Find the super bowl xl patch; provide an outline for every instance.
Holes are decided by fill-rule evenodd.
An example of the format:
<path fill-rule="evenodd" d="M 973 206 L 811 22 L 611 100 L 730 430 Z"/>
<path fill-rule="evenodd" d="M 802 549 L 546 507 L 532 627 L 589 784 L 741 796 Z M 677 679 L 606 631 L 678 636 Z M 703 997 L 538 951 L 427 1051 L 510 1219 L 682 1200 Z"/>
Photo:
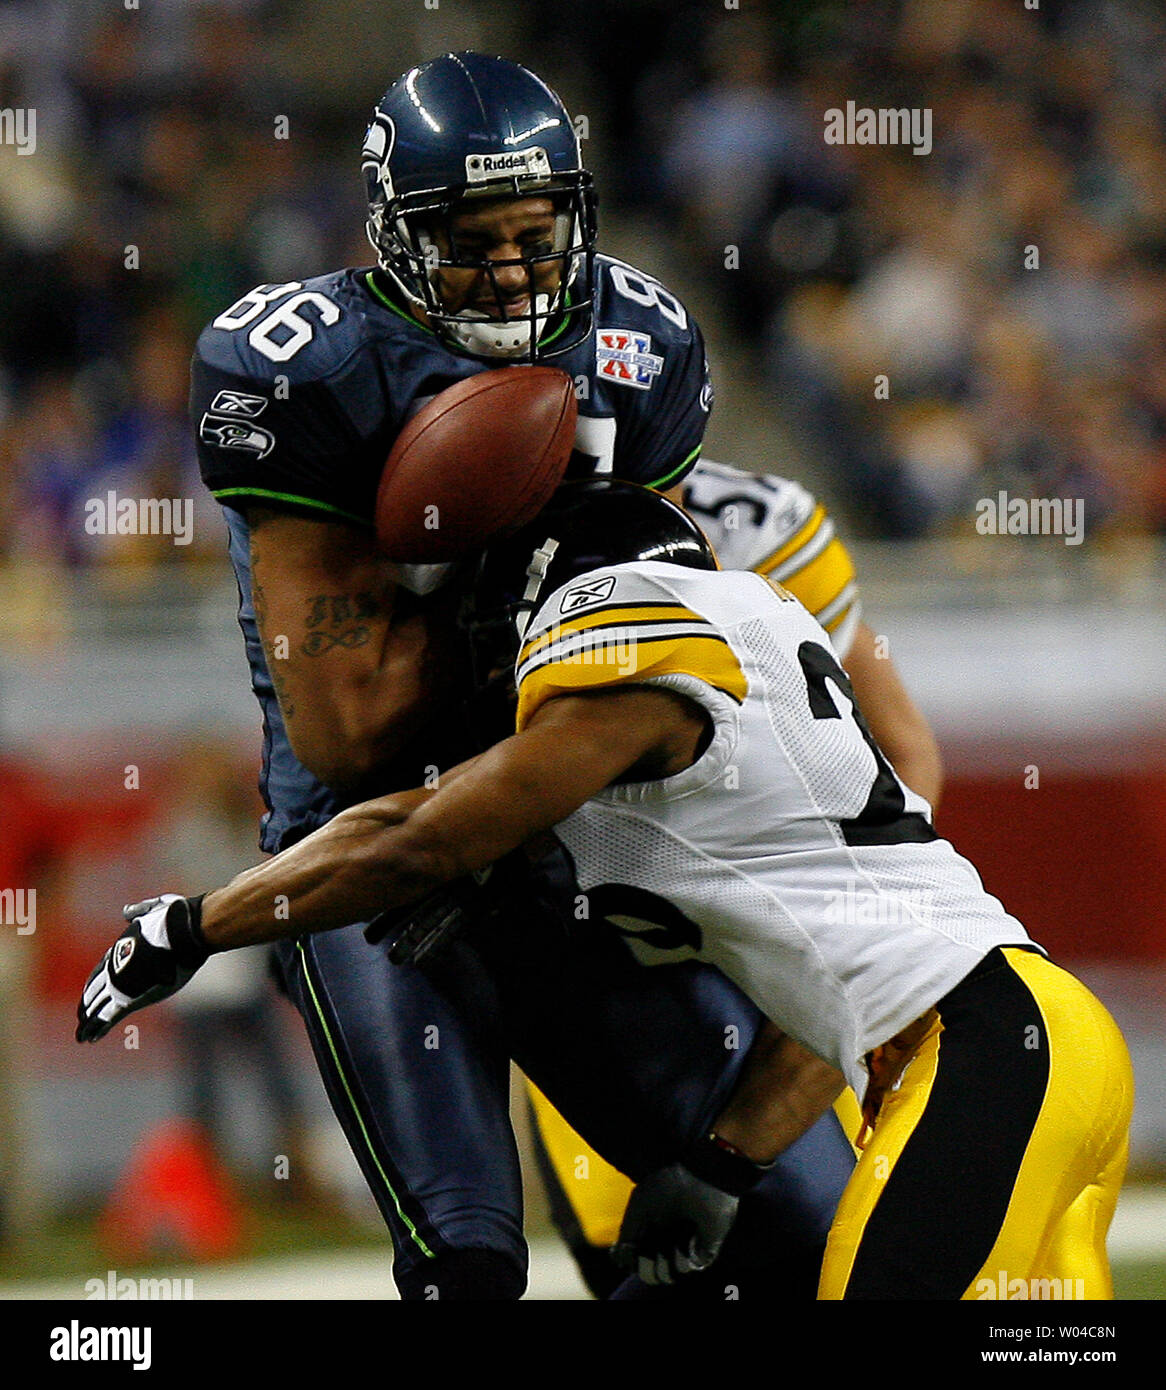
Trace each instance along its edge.
<path fill-rule="evenodd" d="M 650 389 L 655 377 L 659 376 L 663 368 L 664 357 L 651 352 L 651 338 L 648 334 L 624 329 L 601 328 L 597 332 L 596 354 L 597 370 L 600 377 L 643 390 Z"/>

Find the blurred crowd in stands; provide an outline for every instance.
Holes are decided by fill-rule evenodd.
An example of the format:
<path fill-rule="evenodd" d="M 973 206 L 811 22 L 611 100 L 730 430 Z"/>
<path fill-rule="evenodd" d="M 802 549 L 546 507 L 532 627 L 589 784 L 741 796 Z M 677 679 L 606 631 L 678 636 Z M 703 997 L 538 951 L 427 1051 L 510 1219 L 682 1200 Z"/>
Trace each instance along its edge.
<path fill-rule="evenodd" d="M 1091 534 L 1166 530 L 1166 10 L 1151 0 L 1043 0 L 1036 10 L 1010 0 L 905 0 L 846 6 L 770 5 L 708 20 L 709 6 L 640 6 L 668 37 L 652 46 L 645 31 L 627 53 L 651 54 L 647 67 L 617 77 L 635 105 L 619 126 L 640 132 L 621 193 L 666 209 L 730 307 L 736 331 L 754 346 L 778 408 L 825 465 L 850 528 L 878 536 L 911 537 L 973 531 L 976 499 L 997 495 L 1083 498 Z M 827 144 L 824 116 L 850 102 L 857 108 L 929 111 L 934 145 L 924 157 L 903 146 Z M 629 7 L 605 0 L 604 29 L 617 33 Z M 593 59 L 603 51 L 594 25 Z"/>
<path fill-rule="evenodd" d="M 604 213 L 668 229 L 667 259 L 700 269 L 781 416 L 819 460 L 851 532 L 893 538 L 973 532 L 976 498 L 993 495 L 1082 497 L 1091 536 L 1166 529 L 1166 12 L 1153 0 L 1044 0 L 1036 11 L 1014 0 L 871 0 L 861 5 L 699 0 L 465 0 L 432 8 L 352 0 L 316 7 L 303 0 L 159 1 L 139 7 L 12 0 L 0 10 L 0 109 L 37 109 L 36 153 L 0 148 L 0 561 L 91 568 L 121 585 L 163 563 L 222 554 L 222 520 L 199 484 L 185 413 L 188 358 L 200 327 L 250 287 L 368 262 L 357 163 L 362 125 L 385 82 L 412 62 L 452 47 L 491 47 L 539 69 L 588 120 L 587 156 L 600 174 Z M 113 488 L 121 496 L 194 498 L 195 543 L 176 548 L 169 537 L 110 538 L 85 534 L 84 502 Z M 934 148 L 826 144 L 825 112 L 855 106 L 930 110 Z"/>

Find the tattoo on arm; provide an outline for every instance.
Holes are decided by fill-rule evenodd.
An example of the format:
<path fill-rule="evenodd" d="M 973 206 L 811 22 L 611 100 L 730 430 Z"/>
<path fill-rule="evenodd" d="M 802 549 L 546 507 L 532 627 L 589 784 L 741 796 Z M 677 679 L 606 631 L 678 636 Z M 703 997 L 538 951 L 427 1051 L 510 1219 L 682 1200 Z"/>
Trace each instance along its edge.
<path fill-rule="evenodd" d="M 289 680 L 288 658 L 316 658 L 333 649 L 358 649 L 382 638 L 393 616 L 391 596 L 382 597 L 372 585 L 355 591 L 314 593 L 304 599 L 302 626 L 292 619 L 285 603 L 273 616 L 270 599 L 258 577 L 267 551 L 263 525 L 274 514 L 253 508 L 248 514 L 252 571 L 252 598 L 268 671 L 285 723 L 295 718 L 299 701 L 292 698 L 293 680 Z M 285 634 L 272 631 L 277 623 L 291 623 Z"/>
<path fill-rule="evenodd" d="M 318 656 L 338 646 L 353 648 L 365 645 L 371 638 L 368 621 L 383 614 L 375 595 L 368 592 L 361 592 L 354 595 L 336 594 L 317 595 L 308 600 L 309 608 L 306 624 L 310 631 L 300 647 L 301 654 L 310 657 Z"/>

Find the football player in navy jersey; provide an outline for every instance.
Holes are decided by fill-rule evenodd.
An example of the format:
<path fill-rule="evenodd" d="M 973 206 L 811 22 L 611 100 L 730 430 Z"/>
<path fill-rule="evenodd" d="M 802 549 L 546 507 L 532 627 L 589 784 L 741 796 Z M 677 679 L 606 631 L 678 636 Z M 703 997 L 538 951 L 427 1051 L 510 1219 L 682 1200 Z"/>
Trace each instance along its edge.
<path fill-rule="evenodd" d="M 362 151 L 376 266 L 254 289 L 217 317 L 198 339 L 190 402 L 204 480 L 226 509 L 243 633 L 264 723 L 262 848 L 284 850 L 361 797 L 427 782 L 471 753 L 461 704 L 466 685 L 454 651 L 455 597 L 444 566 L 393 566 L 377 551 L 371 518 L 382 466 L 402 425 L 425 401 L 462 378 L 499 365 L 549 361 L 576 378 L 580 420 L 569 475 L 609 474 L 664 490 L 678 486 L 697 458 L 712 398 L 701 334 L 682 304 L 649 274 L 595 252 L 595 198 L 566 109 L 537 77 L 511 62 L 464 52 L 425 63 L 396 81 L 379 104 Z M 714 971 L 698 966 L 646 972 L 620 950 L 577 939 L 556 900 L 565 887 L 552 859 L 537 869 L 515 870 L 514 908 L 467 969 L 450 953 L 430 970 L 400 968 L 365 938 L 365 923 L 278 946 L 283 981 L 304 1017 L 330 1098 L 394 1237 L 396 1278 L 403 1297 L 517 1298 L 527 1278 L 518 1164 L 507 1108 L 511 1056 L 594 1147 L 632 1178 L 656 1169 L 699 1137 L 732 1087 L 760 1022 L 756 1008 Z M 723 1254 L 718 1283 L 812 1294 L 822 1246 L 853 1156 L 829 1117 L 789 1151 L 750 1198 Z"/>

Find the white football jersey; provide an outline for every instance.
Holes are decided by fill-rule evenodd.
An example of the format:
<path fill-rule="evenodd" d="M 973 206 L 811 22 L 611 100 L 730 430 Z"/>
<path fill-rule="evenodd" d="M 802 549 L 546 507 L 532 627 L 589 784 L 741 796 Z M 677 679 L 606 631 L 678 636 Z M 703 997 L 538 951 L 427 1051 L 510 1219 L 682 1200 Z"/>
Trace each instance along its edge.
<path fill-rule="evenodd" d="M 854 566 L 824 507 L 798 482 L 772 475 L 757 475 L 701 458 L 683 484 L 683 504 L 705 532 L 724 569 L 753 570 L 773 578 L 790 590 L 830 634 L 837 653 L 845 660 L 862 614 Z"/>
<path fill-rule="evenodd" d="M 646 964 L 697 958 L 719 967 L 782 1029 L 842 1071 L 860 1097 L 866 1086 L 865 1056 L 935 1005 L 995 945 L 1029 943 L 1025 929 L 984 889 L 975 868 L 933 830 L 929 806 L 900 782 L 872 740 L 826 632 L 790 594 L 756 573 L 698 571 L 651 561 L 592 571 L 547 597 L 528 628 L 517 665 L 519 730 L 546 699 L 583 690 L 646 683 L 678 691 L 702 705 L 712 719 L 711 742 L 693 766 L 667 779 L 608 787 L 558 826 L 557 834 L 572 856 L 590 918 L 610 921 Z"/>

